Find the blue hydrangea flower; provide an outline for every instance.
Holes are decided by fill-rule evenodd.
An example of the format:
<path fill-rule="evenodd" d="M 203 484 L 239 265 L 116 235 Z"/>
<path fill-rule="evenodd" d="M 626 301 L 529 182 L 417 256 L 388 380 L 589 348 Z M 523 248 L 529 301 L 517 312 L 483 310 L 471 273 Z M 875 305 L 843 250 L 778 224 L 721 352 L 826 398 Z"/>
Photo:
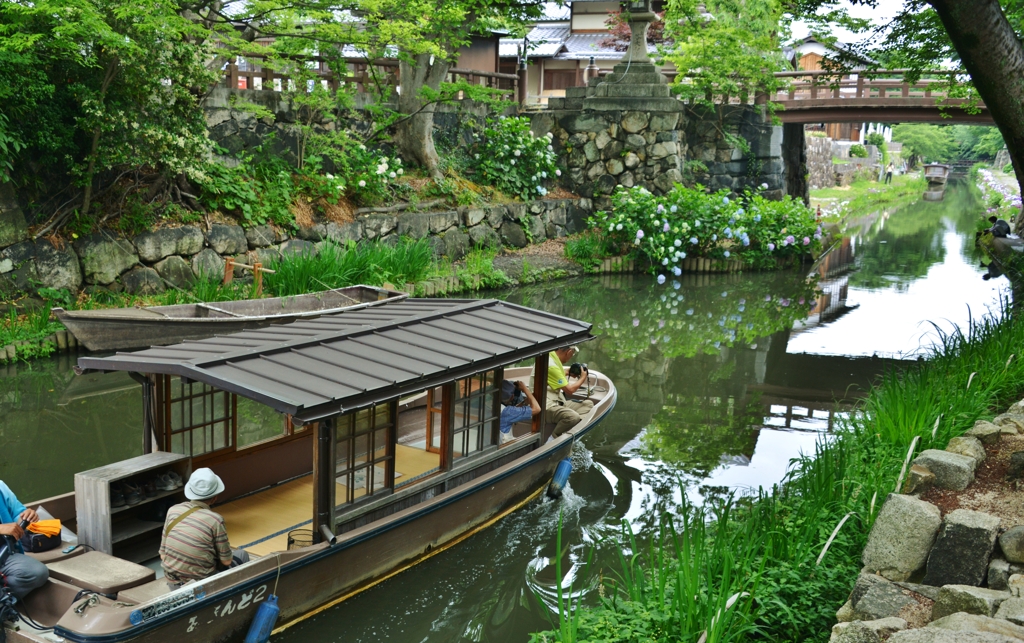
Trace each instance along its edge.
<path fill-rule="evenodd" d="M 657 278 L 657 283 L 660 285 L 665 283 L 666 282 L 666 278 L 664 274 L 659 274 Z"/>
<path fill-rule="evenodd" d="M 731 257 L 730 256 L 730 253 L 727 249 L 724 253 L 724 257 L 727 258 Z"/>
<path fill-rule="evenodd" d="M 698 239 L 695 237 L 691 237 L 690 240 L 691 244 L 696 244 L 698 243 Z"/>
<path fill-rule="evenodd" d="M 670 208 L 670 212 L 674 213 L 677 212 L 678 208 L 676 205 L 672 205 Z"/>

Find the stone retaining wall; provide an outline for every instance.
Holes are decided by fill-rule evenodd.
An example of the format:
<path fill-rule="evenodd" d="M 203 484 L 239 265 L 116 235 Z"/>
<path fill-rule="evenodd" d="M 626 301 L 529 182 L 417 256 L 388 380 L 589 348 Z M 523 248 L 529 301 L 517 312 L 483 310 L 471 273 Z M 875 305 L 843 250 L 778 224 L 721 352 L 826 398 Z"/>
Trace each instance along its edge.
<path fill-rule="evenodd" d="M 473 246 L 504 246 L 519 247 L 582 230 L 592 209 L 590 199 L 567 199 L 482 207 L 464 207 L 450 211 L 363 215 L 346 224 L 328 223 L 300 229 L 293 234 L 266 225 L 245 229 L 236 225 L 213 224 L 209 230 L 196 226 L 156 229 L 128 239 L 103 231 L 58 248 L 45 239 L 15 243 L 0 250 L 0 285 L 9 291 L 35 292 L 40 288 L 66 289 L 71 292 L 104 290 L 140 294 L 160 293 L 168 287 L 188 288 L 199 274 L 222 275 L 226 256 L 247 264 L 257 260 L 267 265 L 278 257 L 317 250 L 317 244 L 329 239 L 335 241 L 396 240 L 401 236 L 429 240 L 436 255 L 459 261 Z M 242 268 L 236 268 L 236 276 L 241 276 Z"/>
<path fill-rule="evenodd" d="M 807 136 L 806 141 L 806 150 L 809 188 L 813 190 L 832 187 L 836 185 L 835 177 L 832 160 L 832 139 L 825 137 L 817 137 Z"/>
<path fill-rule="evenodd" d="M 964 435 L 951 439 L 944 450 L 927 449 L 914 458 L 898 492 L 888 495 L 875 520 L 861 559 L 864 565 L 847 602 L 837 612 L 838 623 L 832 630 L 831 643 L 879 643 L 887 638 L 890 642 L 941 643 L 948 641 L 1024 641 L 1024 525 L 1016 508 L 1019 503 L 1015 490 L 1024 471 L 1024 451 L 1012 451 L 1008 464 L 1003 464 L 1002 443 L 1010 450 L 1020 443 L 1019 435 L 1024 429 L 1024 402 L 1018 402 L 991 422 L 979 421 Z M 1006 478 L 1001 488 L 989 477 L 975 490 L 975 475 L 989 470 L 1004 471 Z M 977 638 L 978 632 L 1002 635 L 991 639 Z M 940 495 L 924 495 L 933 487 L 943 490 Z M 993 466 L 985 462 L 992 457 L 998 461 Z M 937 499 L 944 509 L 928 501 Z"/>

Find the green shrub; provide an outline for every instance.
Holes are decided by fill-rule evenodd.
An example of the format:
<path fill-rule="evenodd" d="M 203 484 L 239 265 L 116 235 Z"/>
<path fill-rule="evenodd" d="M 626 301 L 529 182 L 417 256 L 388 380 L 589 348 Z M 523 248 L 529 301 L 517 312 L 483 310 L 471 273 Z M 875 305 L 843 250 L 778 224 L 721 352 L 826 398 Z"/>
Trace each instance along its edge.
<path fill-rule="evenodd" d="M 1002 169 L 1003 172 L 1009 174 L 1014 174 L 1014 169 L 1012 163 L 1007 163 Z"/>
<path fill-rule="evenodd" d="M 650 259 L 655 269 L 681 273 L 679 265 L 687 256 L 721 258 L 738 257 L 757 267 L 772 267 L 780 259 L 806 254 L 820 247 L 822 232 L 816 222 L 814 212 L 799 202 L 787 197 L 780 201 L 767 200 L 760 191 L 747 191 L 738 199 L 730 199 L 728 190 L 707 194 L 700 185 L 690 189 L 677 184 L 668 194 L 658 197 L 640 186 L 629 189 L 620 188 L 612 196 L 613 212 L 598 212 L 589 222 L 623 248 L 634 248 Z"/>
<path fill-rule="evenodd" d="M 503 192 L 527 200 L 543 196 L 547 193 L 546 184 L 562 174 L 556 165 L 556 157 L 551 145 L 551 135 L 536 138 L 530 130 L 530 119 L 526 117 L 501 117 L 489 121 L 474 157 L 477 171 L 485 182 L 496 187 Z"/>
<path fill-rule="evenodd" d="M 850 147 L 849 154 L 850 158 L 868 158 L 868 152 L 865 146 L 859 144 L 855 144 Z"/>

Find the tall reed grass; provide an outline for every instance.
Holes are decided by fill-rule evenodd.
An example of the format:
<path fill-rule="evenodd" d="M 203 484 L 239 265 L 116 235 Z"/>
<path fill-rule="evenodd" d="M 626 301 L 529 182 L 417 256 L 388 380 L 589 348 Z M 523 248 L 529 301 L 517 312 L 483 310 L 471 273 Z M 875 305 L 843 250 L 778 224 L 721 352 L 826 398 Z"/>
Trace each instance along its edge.
<path fill-rule="evenodd" d="M 1000 318 L 972 319 L 967 328 L 945 333 L 936 328 L 938 343 L 922 363 L 884 375 L 869 394 L 861 409 L 842 422 L 832 439 L 819 441 L 814 454 L 795 460 L 782 484 L 746 497 L 729 498 L 709 508 L 685 504 L 660 518 L 660 529 L 639 539 L 625 525 L 619 539 L 608 545 L 621 551 L 612 582 L 604 582 L 604 596 L 559 617 L 575 619 L 576 627 L 533 634 L 532 641 L 636 641 L 695 641 L 703 643 L 745 640 L 794 641 L 827 639 L 836 611 L 847 598 L 860 567 L 860 556 L 874 519 L 888 494 L 897 490 L 897 480 L 909 446 L 918 437 L 916 449 L 944 448 L 949 439 L 969 429 L 977 420 L 993 415 L 1024 393 L 1024 363 L 1015 355 L 1024 345 L 1024 322 L 1005 309 Z"/>
<path fill-rule="evenodd" d="M 379 286 L 386 282 L 399 286 L 409 282 L 415 282 L 427 276 L 434 263 L 431 245 L 425 240 L 403 239 L 394 244 L 375 242 L 358 244 L 351 242 L 340 244 L 329 241 L 323 242 L 316 253 L 305 253 L 284 257 L 274 261 L 271 266 L 277 273 L 265 275 L 265 282 L 269 290 L 278 296 L 291 296 L 320 290 L 338 288 L 358 284 Z"/>

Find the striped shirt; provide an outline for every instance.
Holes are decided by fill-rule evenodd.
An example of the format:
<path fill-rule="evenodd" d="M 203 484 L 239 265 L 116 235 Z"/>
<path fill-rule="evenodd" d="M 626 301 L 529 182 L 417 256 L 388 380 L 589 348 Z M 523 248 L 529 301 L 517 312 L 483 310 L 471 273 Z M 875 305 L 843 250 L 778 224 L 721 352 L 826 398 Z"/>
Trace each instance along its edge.
<path fill-rule="evenodd" d="M 164 524 L 162 540 L 159 552 L 165 574 L 170 581 L 179 582 L 203 579 L 218 572 L 218 563 L 224 568 L 230 566 L 233 558 L 223 518 L 201 501 L 188 501 L 169 508 Z M 168 526 L 179 516 L 193 507 L 199 507 L 176 525 L 167 533 Z"/>

